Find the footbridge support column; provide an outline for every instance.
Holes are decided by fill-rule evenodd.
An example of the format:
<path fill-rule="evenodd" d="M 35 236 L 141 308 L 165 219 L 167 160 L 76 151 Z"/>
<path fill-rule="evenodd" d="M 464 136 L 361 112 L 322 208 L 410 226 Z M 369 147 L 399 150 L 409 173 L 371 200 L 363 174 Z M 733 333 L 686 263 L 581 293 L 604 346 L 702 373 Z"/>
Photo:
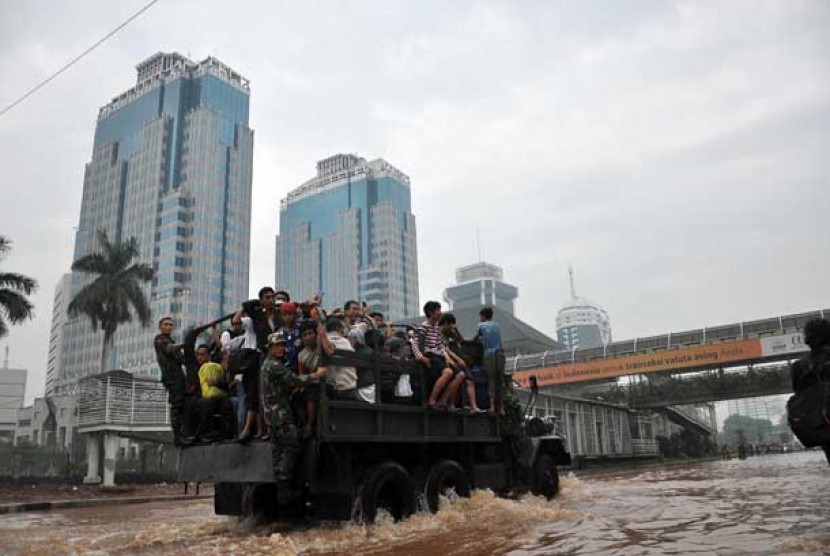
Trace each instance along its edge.
<path fill-rule="evenodd" d="M 99 465 L 101 454 L 101 438 L 100 434 L 94 433 L 87 433 L 86 438 L 87 468 L 87 474 L 83 481 L 86 484 L 101 484 L 101 479 Z"/>
<path fill-rule="evenodd" d="M 106 432 L 103 439 L 104 449 L 103 480 L 102 487 L 115 487 L 115 474 L 118 450 L 119 438 L 117 432 Z"/>

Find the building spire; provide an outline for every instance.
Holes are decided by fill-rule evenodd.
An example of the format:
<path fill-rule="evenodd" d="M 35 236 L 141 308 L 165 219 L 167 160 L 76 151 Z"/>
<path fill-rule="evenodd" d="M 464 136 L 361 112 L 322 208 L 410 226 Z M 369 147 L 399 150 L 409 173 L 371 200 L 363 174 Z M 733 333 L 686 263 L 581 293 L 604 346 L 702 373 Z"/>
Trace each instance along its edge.
<path fill-rule="evenodd" d="M 574 277 L 573 269 L 570 264 L 568 268 L 569 278 L 570 292 L 572 300 L 576 300 L 577 298 L 575 290 Z"/>

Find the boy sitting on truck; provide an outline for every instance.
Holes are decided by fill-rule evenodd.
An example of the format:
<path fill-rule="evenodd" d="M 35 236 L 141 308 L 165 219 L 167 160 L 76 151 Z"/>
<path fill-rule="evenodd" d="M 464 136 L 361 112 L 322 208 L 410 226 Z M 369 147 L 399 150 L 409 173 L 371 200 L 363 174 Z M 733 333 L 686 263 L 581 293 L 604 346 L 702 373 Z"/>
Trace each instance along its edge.
<path fill-rule="evenodd" d="M 475 376 L 471 371 L 472 361 L 464 352 L 461 345 L 465 340 L 457 328 L 456 318 L 450 313 L 443 313 L 439 320 L 438 325 L 441 331 L 441 336 L 446 348 L 448 360 L 451 366 L 456 373 L 449 387 L 448 403 L 452 405 L 456 400 L 458 390 L 463 382 L 465 386 L 467 397 L 467 404 L 471 413 L 480 413 L 481 411 L 478 407 L 475 392 Z"/>
<path fill-rule="evenodd" d="M 196 437 L 203 442 L 209 442 L 230 436 L 230 431 L 236 431 L 233 412 L 225 379 L 225 370 L 220 364 L 210 360 L 208 346 L 202 345 L 197 348 L 197 356 L 202 364 L 198 373 L 202 398 L 199 403 L 199 430 Z M 218 413 L 220 420 L 219 427 L 213 422 L 212 417 Z M 221 434 L 223 429 L 226 434 Z"/>
<path fill-rule="evenodd" d="M 450 392 L 448 387 L 453 378 L 455 373 L 449 364 L 445 348 L 441 340 L 441 333 L 437 323 L 441 316 L 441 304 L 436 301 L 428 301 L 423 308 L 426 319 L 417 329 L 411 340 L 411 346 L 414 357 L 426 368 L 426 388 L 432 388 L 426 405 L 432 409 L 446 409 Z"/>

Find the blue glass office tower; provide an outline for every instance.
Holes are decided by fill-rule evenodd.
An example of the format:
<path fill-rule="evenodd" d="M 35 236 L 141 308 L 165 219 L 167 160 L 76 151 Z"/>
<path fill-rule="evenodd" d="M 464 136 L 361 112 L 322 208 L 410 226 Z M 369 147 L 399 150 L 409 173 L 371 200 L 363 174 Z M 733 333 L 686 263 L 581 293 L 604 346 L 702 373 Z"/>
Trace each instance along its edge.
<path fill-rule="evenodd" d="M 103 228 L 111 239 L 137 238 L 140 245 L 140 261 L 154 264 L 157 276 L 146 288 L 154 320 L 170 314 L 180 329 L 190 324 L 204 322 L 233 311 L 248 294 L 253 133 L 249 126 L 249 81 L 213 57 L 197 63 L 175 53 L 158 53 L 137 66 L 137 84 L 99 110 L 91 161 L 86 166 L 80 220 L 76 235 L 74 261 L 97 249 L 96 231 Z M 101 332 L 92 330 L 86 318 L 76 318 L 66 322 L 60 367 L 55 381 L 55 393 L 73 392 L 79 378 L 100 372 Z M 159 376 L 152 346 L 155 324 L 146 329 L 134 324 L 121 327 L 116 335 L 108 369 L 121 369 L 143 376 Z M 73 272 L 71 289 L 74 294 L 90 277 Z"/>
<path fill-rule="evenodd" d="M 317 175 L 289 193 L 281 202 L 280 232 L 276 240 L 276 286 L 290 292 L 293 298 L 304 299 L 319 291 L 325 292 L 324 306 L 333 307 L 350 299 L 365 301 L 392 320 L 419 315 L 418 274 L 415 219 L 411 211 L 410 178 L 381 158 L 370 162 L 357 156 L 338 154 L 317 163 Z"/>

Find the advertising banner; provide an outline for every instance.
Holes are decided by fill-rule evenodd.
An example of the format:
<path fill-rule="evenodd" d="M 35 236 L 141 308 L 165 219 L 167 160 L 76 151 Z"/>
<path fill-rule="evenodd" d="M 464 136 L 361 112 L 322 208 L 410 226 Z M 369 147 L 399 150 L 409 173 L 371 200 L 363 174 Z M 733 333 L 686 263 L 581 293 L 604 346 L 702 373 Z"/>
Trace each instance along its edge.
<path fill-rule="evenodd" d="M 805 353 L 809 351 L 808 346 L 804 343 L 803 334 L 799 332 L 769 337 L 761 337 L 762 354 L 764 357 L 785 354 L 794 354 Z"/>
<path fill-rule="evenodd" d="M 536 375 L 539 386 L 544 386 L 609 378 L 635 374 L 686 369 L 732 363 L 757 359 L 763 356 L 762 343 L 758 338 L 740 341 L 692 347 L 640 355 L 635 355 L 610 359 L 603 359 L 580 363 L 566 364 L 534 370 L 516 372 L 512 377 L 524 387 L 528 387 L 530 375 Z"/>

